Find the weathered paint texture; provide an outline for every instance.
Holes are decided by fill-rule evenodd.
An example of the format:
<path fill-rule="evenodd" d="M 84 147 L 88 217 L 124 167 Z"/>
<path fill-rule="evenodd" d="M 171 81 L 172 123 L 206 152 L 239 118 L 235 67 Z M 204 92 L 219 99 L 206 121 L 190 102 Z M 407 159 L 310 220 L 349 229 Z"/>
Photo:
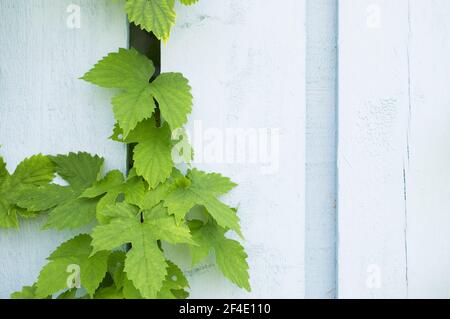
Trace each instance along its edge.
<path fill-rule="evenodd" d="M 302 298 L 305 294 L 304 264 L 305 248 L 305 14 L 306 7 L 304 0 L 285 0 L 281 7 L 278 1 L 266 0 L 215 0 L 202 1 L 190 8 L 179 7 L 178 21 L 168 45 L 162 49 L 162 71 L 181 71 L 191 80 L 195 102 L 194 111 L 190 119 L 189 129 L 196 153 L 197 166 L 209 171 L 218 171 L 230 177 L 240 185 L 227 199 L 228 203 L 238 205 L 246 240 L 244 244 L 249 254 L 252 294 L 241 291 L 217 275 L 217 270 L 207 263 L 191 272 L 190 279 L 194 298 L 205 297 L 271 297 Z M 238 157 L 243 149 L 235 145 L 236 153 L 225 152 L 228 143 L 233 144 L 232 138 L 227 137 L 227 128 L 241 129 L 240 136 L 248 139 L 247 157 L 239 162 Z M 263 141 L 265 128 L 269 128 L 279 144 Z M 265 145 L 273 149 L 274 159 L 261 157 L 259 152 L 264 152 Z M 232 156 L 222 160 L 220 152 Z M 254 143 L 254 133 L 261 144 Z M 206 156 L 214 151 L 216 156 Z M 252 159 L 251 154 L 256 155 L 256 159 Z"/>
<path fill-rule="evenodd" d="M 353 297 L 382 298 L 450 297 L 450 278 L 448 274 L 450 267 L 450 201 L 448 183 L 450 172 L 447 165 L 450 161 L 450 96 L 448 86 L 450 82 L 450 21 L 450 2 L 443 0 L 424 1 L 420 0 L 370 1 L 342 0 L 340 4 L 339 27 L 339 211 L 339 296 L 343 298 Z"/>
<path fill-rule="evenodd" d="M 110 105 L 110 93 L 78 80 L 99 58 L 120 47 L 126 47 L 128 40 L 126 17 L 121 8 L 110 0 L 1 0 L 0 5 L 0 135 L 1 153 L 8 162 L 8 168 L 12 171 L 23 158 L 37 153 L 52 154 L 74 151 L 86 151 L 107 157 L 106 168 L 125 168 L 126 150 L 121 144 L 106 140 L 111 134 L 114 121 Z M 21 222 L 21 230 L 0 230 L 0 297 L 7 298 L 10 293 L 34 282 L 49 253 L 72 234 L 50 231 L 39 231 L 43 220 Z M 70 16 L 78 10 L 72 5 L 79 4 L 81 25 Z"/>
<path fill-rule="evenodd" d="M 336 99 L 337 53 L 337 0 L 308 0 L 306 12 L 306 32 L 307 36 L 306 67 L 306 208 L 306 239 L 305 262 L 306 298 L 336 298 L 336 160 L 336 117 L 337 103 Z"/>

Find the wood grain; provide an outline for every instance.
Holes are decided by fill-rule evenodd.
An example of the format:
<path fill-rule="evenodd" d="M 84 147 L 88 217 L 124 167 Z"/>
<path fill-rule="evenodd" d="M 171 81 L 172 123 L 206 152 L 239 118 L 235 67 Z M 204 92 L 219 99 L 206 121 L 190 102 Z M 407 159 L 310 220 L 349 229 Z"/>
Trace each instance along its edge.
<path fill-rule="evenodd" d="M 2 23 L 0 30 L 0 133 L 1 154 L 7 160 L 9 170 L 13 170 L 22 159 L 36 153 L 53 154 L 74 151 L 86 151 L 104 156 L 106 160 L 106 168 L 125 169 L 126 157 L 125 149 L 122 145 L 106 140 L 111 133 L 113 125 L 113 117 L 109 101 L 110 93 L 78 80 L 95 62 L 110 51 L 127 46 L 128 28 L 122 7 L 107 0 L 86 0 L 76 1 L 81 10 L 81 24 L 79 29 L 67 27 L 68 7 L 74 1 L 66 0 L 1 0 L 0 5 L 0 19 Z M 0 297 L 7 298 L 10 293 L 34 282 L 49 253 L 61 242 L 72 234 L 49 231 L 39 232 L 42 221 L 22 221 L 20 230 L 0 230 Z"/>
<path fill-rule="evenodd" d="M 194 112 L 190 118 L 190 128 L 192 140 L 200 138 L 195 133 L 195 123 L 203 126 L 205 144 L 220 147 L 220 137 L 229 128 L 253 129 L 272 128 L 279 130 L 279 165 L 272 172 L 264 173 L 264 162 L 246 160 L 239 163 L 236 159 L 225 162 L 219 160 L 207 163 L 197 160 L 208 150 L 194 143 L 197 161 L 196 166 L 209 171 L 216 171 L 230 177 L 240 185 L 226 200 L 229 204 L 238 205 L 244 233 L 246 237 L 245 246 L 249 253 L 252 293 L 245 293 L 223 279 L 210 262 L 189 272 L 193 297 L 219 297 L 234 298 L 243 297 L 302 298 L 305 294 L 304 264 L 305 248 L 305 70 L 305 0 L 285 0 L 281 7 L 277 1 L 265 0 L 215 0 L 201 2 L 189 8 L 179 7 L 178 21 L 168 45 L 162 49 L 162 71 L 182 71 L 191 81 L 195 98 Z"/>

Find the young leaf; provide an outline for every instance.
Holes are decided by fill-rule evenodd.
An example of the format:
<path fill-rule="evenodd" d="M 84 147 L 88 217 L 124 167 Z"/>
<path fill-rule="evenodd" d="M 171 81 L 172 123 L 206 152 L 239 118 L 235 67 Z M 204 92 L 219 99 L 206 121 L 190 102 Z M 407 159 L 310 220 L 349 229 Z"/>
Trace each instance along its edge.
<path fill-rule="evenodd" d="M 228 192 L 237 185 L 233 183 L 228 179 L 218 174 L 209 174 L 193 169 L 188 172 L 187 177 L 189 184 L 180 184 L 176 187 L 170 190 L 164 200 L 164 204 L 168 209 L 169 213 L 174 215 L 178 221 L 183 220 L 188 212 L 196 205 L 201 205 L 205 207 L 210 214 L 217 222 L 221 226 L 236 231 L 240 236 L 241 234 L 239 223 L 239 219 L 235 211 L 218 200 L 217 197 Z"/>
<path fill-rule="evenodd" d="M 180 0 L 181 3 L 185 5 L 191 5 L 199 1 L 197 0 Z"/>
<path fill-rule="evenodd" d="M 216 262 L 221 271 L 228 279 L 239 287 L 250 291 L 249 277 L 248 272 L 249 268 L 246 259 L 248 257 L 240 243 L 234 240 L 229 239 L 225 237 L 226 229 L 223 228 L 214 223 L 210 222 L 207 224 L 198 228 L 192 229 L 192 235 L 194 240 L 198 245 L 190 245 L 190 248 L 193 259 L 193 265 L 197 264 L 207 256 L 212 249 L 215 252 Z"/>
<path fill-rule="evenodd" d="M 176 14 L 174 8 L 174 0 L 126 0 L 125 10 L 128 15 L 129 20 L 148 32 L 153 32 L 158 39 L 166 41 L 169 38 L 171 26 L 175 23 Z"/>
<path fill-rule="evenodd" d="M 6 168 L 6 162 L 5 164 L 4 160 L 0 155 L 0 185 L 2 185 L 6 178 L 9 174 Z"/>
<path fill-rule="evenodd" d="M 153 62 L 133 48 L 127 50 L 122 48 L 116 53 L 111 53 L 96 64 L 93 68 L 81 78 L 89 82 L 105 88 L 115 88 L 125 90 L 114 96 L 112 100 L 114 115 L 119 125 L 123 130 L 124 137 L 142 120 L 150 118 L 154 111 L 155 105 L 153 97 L 149 85 L 149 81 L 155 71 Z"/>
<path fill-rule="evenodd" d="M 160 183 L 164 182 L 170 175 L 173 165 L 174 165 L 171 152 L 172 148 L 170 137 L 171 137 L 171 133 L 167 125 L 165 124 L 160 128 L 156 127 L 155 121 L 152 119 L 141 122 L 128 136 L 125 141 L 128 143 L 137 143 L 134 149 L 133 160 L 134 158 L 134 166 L 138 175 L 143 177 L 148 183 L 151 188 L 155 187 Z"/>
<path fill-rule="evenodd" d="M 116 53 L 112 53 L 104 58 L 81 78 L 100 87 L 122 89 L 123 91 L 115 95 L 112 100 L 114 114 L 124 138 L 142 121 L 150 118 L 155 111 L 155 99 L 159 103 L 162 115 L 169 124 L 172 130 L 180 127 L 186 123 L 188 114 L 192 111 L 192 97 L 188 81 L 179 73 L 163 73 L 151 83 L 148 82 L 155 72 L 153 64 L 146 56 L 142 55 L 133 48 L 129 50 L 121 49 Z"/>
<path fill-rule="evenodd" d="M 21 291 L 15 292 L 10 295 L 11 299 L 24 299 L 28 300 L 35 299 L 41 299 L 43 298 L 38 298 L 36 294 L 36 285 L 32 285 L 34 286 L 24 286 Z M 48 298 L 48 296 L 45 297 Z"/>
<path fill-rule="evenodd" d="M 125 89 L 124 90 L 141 88 L 147 84 L 155 71 L 153 62 L 133 48 L 127 49 L 120 48 L 118 52 L 111 53 L 98 62 L 94 67 L 81 78 L 86 81 L 104 88 L 108 88 Z"/>
<path fill-rule="evenodd" d="M 190 92 L 191 90 L 187 79 L 180 73 L 163 73 L 154 80 L 151 84 L 151 91 L 156 100 L 158 101 L 162 116 L 168 123 L 172 130 L 182 127 L 187 121 L 187 115 L 191 113 L 192 109 L 192 100 L 193 98 Z"/>
<path fill-rule="evenodd" d="M 161 206 L 157 207 L 151 211 L 144 212 L 141 216 L 136 208 L 124 203 L 118 203 L 115 208 L 108 213 L 111 220 L 109 224 L 97 226 L 93 232 L 93 240 L 94 252 L 105 250 L 111 250 L 124 244 L 131 243 L 133 248 L 128 252 L 125 262 L 125 272 L 134 285 L 145 298 L 155 298 L 160 289 L 167 274 L 167 263 L 164 256 L 157 243 L 158 240 L 163 240 L 173 244 L 180 243 L 187 243 L 192 242 L 189 231 L 186 227 L 177 226 L 174 221 Z"/>
<path fill-rule="evenodd" d="M 48 183 L 54 178 L 54 166 L 47 156 L 37 155 L 24 160 L 18 165 L 14 173 L 11 176 L 7 171 L 3 160 L 0 161 L 0 228 L 19 228 L 18 213 L 22 211 L 16 206 L 17 202 L 17 193 L 21 191 L 22 189 L 30 187 L 39 187 Z M 32 216 L 31 212 L 23 212 L 24 214 L 31 213 L 27 215 Z"/>
<path fill-rule="evenodd" d="M 48 183 L 52 181 L 54 177 L 54 166 L 48 157 L 43 155 L 36 155 L 24 160 L 18 165 L 15 171 L 12 175 L 10 179 L 10 187 L 16 187 L 19 185 L 43 185 Z"/>
<path fill-rule="evenodd" d="M 88 235 L 79 235 L 59 246 L 48 258 L 49 262 L 41 271 L 36 285 L 36 296 L 41 297 L 48 296 L 67 288 L 72 288 L 71 284 L 72 280 L 77 281 L 79 276 L 81 286 L 85 288 L 89 295 L 93 295 L 106 274 L 109 251 L 104 251 L 93 254 L 91 244 L 92 238 Z"/>
<path fill-rule="evenodd" d="M 62 186 L 53 184 L 35 187 L 24 187 L 17 195 L 17 203 L 19 207 L 30 210 L 49 211 L 49 215 L 46 223 L 44 227 L 58 230 L 79 228 L 94 221 L 98 199 L 80 198 L 81 194 L 96 181 L 103 164 L 103 159 L 97 156 L 92 156 L 86 153 L 70 154 L 68 155 L 59 155 L 51 158 L 56 167 L 56 172 L 69 183 L 69 186 Z"/>

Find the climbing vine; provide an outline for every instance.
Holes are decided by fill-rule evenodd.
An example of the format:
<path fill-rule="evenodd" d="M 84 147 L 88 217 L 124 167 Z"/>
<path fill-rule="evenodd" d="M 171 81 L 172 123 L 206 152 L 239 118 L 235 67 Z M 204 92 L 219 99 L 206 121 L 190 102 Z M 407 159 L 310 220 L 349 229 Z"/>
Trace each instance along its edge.
<path fill-rule="evenodd" d="M 234 232 L 242 238 L 237 211 L 218 199 L 236 186 L 231 180 L 218 174 L 199 171 L 190 165 L 191 154 L 190 147 L 178 147 L 183 135 L 179 133 L 192 109 L 192 96 L 188 80 L 181 73 L 165 73 L 155 76 L 155 68 L 151 60 L 132 48 L 121 49 L 106 56 L 81 78 L 86 81 L 103 88 L 116 90 L 112 100 L 113 111 L 116 122 L 111 139 L 117 142 L 133 145 L 133 165 L 126 176 L 118 170 L 103 172 L 104 158 L 80 152 L 54 156 L 37 155 L 23 160 L 12 174 L 7 171 L 5 161 L 0 156 L 0 228 L 19 228 L 20 220 L 45 215 L 44 229 L 75 230 L 93 225 L 91 233 L 82 233 L 60 245 L 48 258 L 48 264 L 43 268 L 34 284 L 12 294 L 11 298 L 117 298 L 121 299 L 152 298 L 187 298 L 189 285 L 186 277 L 178 266 L 166 256 L 167 247 L 178 245 L 190 251 L 193 267 L 212 254 L 222 274 L 239 287 L 250 290 L 247 259 L 247 255 L 239 242 L 227 237 L 227 233 Z M 167 40 L 175 20 L 175 0 L 126 0 L 125 7 L 129 20 L 163 41 Z M 180 158 L 187 162 L 187 170 L 177 165 Z M 194 4 L 197 0 L 179 0 L 184 5 Z M 62 179 L 67 183 L 55 183 L 55 177 Z"/>

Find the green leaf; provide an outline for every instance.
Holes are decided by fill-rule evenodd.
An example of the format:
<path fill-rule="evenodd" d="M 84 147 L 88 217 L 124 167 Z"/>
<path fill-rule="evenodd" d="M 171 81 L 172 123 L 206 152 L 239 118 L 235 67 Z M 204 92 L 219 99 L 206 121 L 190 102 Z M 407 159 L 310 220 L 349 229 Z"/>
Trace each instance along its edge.
<path fill-rule="evenodd" d="M 112 101 L 115 117 L 118 123 L 123 130 L 123 133 L 125 137 L 129 134 L 129 132 L 135 128 L 137 124 L 143 120 L 151 117 L 155 109 L 155 104 L 150 86 L 146 85 L 136 88 L 130 89 L 113 97 Z"/>
<path fill-rule="evenodd" d="M 19 224 L 18 215 L 30 217 L 37 215 L 34 212 L 30 211 L 25 211 L 17 207 L 17 195 L 22 189 L 32 187 L 40 187 L 45 185 L 51 181 L 54 177 L 54 166 L 48 157 L 41 155 L 37 155 L 26 159 L 19 164 L 13 174 L 11 176 L 7 171 L 3 158 L 0 162 L 0 228 L 18 228 Z"/>
<path fill-rule="evenodd" d="M 125 10 L 128 15 L 129 20 L 148 32 L 153 32 L 158 39 L 166 41 L 169 37 L 171 28 L 175 22 L 176 14 L 174 8 L 174 0 L 126 0 Z"/>
<path fill-rule="evenodd" d="M 199 1 L 197 0 L 180 0 L 181 3 L 185 5 L 191 5 Z"/>
<path fill-rule="evenodd" d="M 221 226 L 235 231 L 242 236 L 239 224 L 239 218 L 234 210 L 221 202 L 217 198 L 218 196 L 226 193 L 236 185 L 228 179 L 223 177 L 218 174 L 209 174 L 193 169 L 188 172 L 187 177 L 190 182 L 189 185 L 181 184 L 170 191 L 164 199 L 164 205 L 168 208 L 169 212 L 174 215 L 178 221 L 182 221 L 190 210 L 197 205 L 201 205 L 205 207 L 209 213 L 217 222 Z"/>
<path fill-rule="evenodd" d="M 19 191 L 17 197 L 16 201 L 18 206 L 25 208 L 32 211 L 44 211 L 54 207 L 62 203 L 67 201 L 73 197 L 73 192 L 70 187 L 62 186 L 54 184 L 45 185 L 36 187 L 26 187 Z"/>
<path fill-rule="evenodd" d="M 192 109 L 192 100 L 193 98 L 190 92 L 191 90 L 187 79 L 180 73 L 163 73 L 154 80 L 151 84 L 151 91 L 157 101 L 158 101 L 162 116 L 168 123 L 172 130 L 182 127 L 187 121 L 187 115 L 191 113 Z"/>
<path fill-rule="evenodd" d="M 79 153 L 70 153 L 67 155 L 61 155 L 50 157 L 53 162 L 56 166 L 56 172 L 65 180 L 66 180 L 75 191 L 83 191 L 94 183 L 97 179 L 104 162 L 104 159 L 98 156 L 93 156 L 87 153 L 81 152 Z"/>
<path fill-rule="evenodd" d="M 47 156 L 40 155 L 36 155 L 24 160 L 18 165 L 15 171 L 12 175 L 10 181 L 10 186 L 12 187 L 20 185 L 43 185 L 48 183 L 52 181 L 54 177 L 54 167 L 51 161 Z"/>
<path fill-rule="evenodd" d="M 180 268 L 173 263 L 169 261 L 166 262 L 168 263 L 167 274 L 163 286 L 159 292 L 157 298 L 160 299 L 185 299 L 190 295 L 185 289 L 189 288 L 189 284 L 186 278 Z"/>
<path fill-rule="evenodd" d="M 36 286 L 36 294 L 39 298 L 51 295 L 68 288 L 73 288 L 72 284 L 72 280 L 77 278 L 78 271 L 81 286 L 85 288 L 89 295 L 93 295 L 106 274 L 109 251 L 104 251 L 93 254 L 91 244 L 91 237 L 88 235 L 79 235 L 64 243 L 55 250 L 48 259 L 49 263 L 41 270 Z"/>
<path fill-rule="evenodd" d="M 1 186 L 9 174 L 6 168 L 6 163 L 5 163 L 3 158 L 0 155 L 0 186 Z"/>
<path fill-rule="evenodd" d="M 140 88 L 147 85 L 155 70 L 153 63 L 146 57 L 133 48 L 129 49 L 120 48 L 118 52 L 110 53 L 96 64 L 93 68 L 82 77 L 82 79 L 91 83 L 105 88 L 130 89 L 132 90 Z"/>
<path fill-rule="evenodd" d="M 96 181 L 103 164 L 103 159 L 97 156 L 92 156 L 86 153 L 71 154 L 67 155 L 59 155 L 51 158 L 55 164 L 57 173 L 69 183 L 68 187 L 53 184 L 35 187 L 24 187 L 17 193 L 16 198 L 17 205 L 25 209 L 33 211 L 50 211 L 44 228 L 48 229 L 50 228 L 59 230 L 68 229 L 75 229 L 89 224 L 95 220 L 98 198 L 80 198 L 81 194 Z"/>
<path fill-rule="evenodd" d="M 153 63 L 146 57 L 133 48 L 129 50 L 121 49 L 116 53 L 110 54 L 95 65 L 94 68 L 84 75 L 83 79 L 91 83 L 101 86 L 101 87 L 122 89 L 123 91 L 115 95 L 112 100 L 114 114 L 118 124 L 122 130 L 123 137 L 126 137 L 136 126 L 140 122 L 151 117 L 155 109 L 155 103 L 149 82 L 155 71 Z"/>
<path fill-rule="evenodd" d="M 136 208 L 125 203 L 118 203 L 115 208 L 111 207 L 109 214 L 111 220 L 108 224 L 95 227 L 93 234 L 93 240 L 94 252 L 105 250 L 110 250 L 125 244 L 131 243 L 132 247 L 126 257 L 124 269 L 129 279 L 145 298 L 155 298 L 162 285 L 167 273 L 167 263 L 162 252 L 158 246 L 157 241 L 164 240 L 174 244 L 177 243 L 192 243 L 188 227 L 176 225 L 174 219 L 160 206 L 150 211 L 140 214 Z"/>
<path fill-rule="evenodd" d="M 160 183 L 165 181 L 170 175 L 173 165 L 174 165 L 171 152 L 172 148 L 170 137 L 171 137 L 171 133 L 167 125 L 165 124 L 160 128 L 156 127 L 155 121 L 152 119 L 141 122 L 126 138 L 126 143 L 137 143 L 133 152 L 134 166 L 138 175 L 143 177 L 148 183 L 151 188 L 155 187 Z"/>
<path fill-rule="evenodd" d="M 43 298 L 38 298 L 36 294 L 36 285 L 32 285 L 34 286 L 24 286 L 21 291 L 12 293 L 11 295 L 11 299 L 24 299 L 28 300 L 35 299 L 41 299 Z M 44 297 L 47 298 L 48 298 L 48 296 Z"/>
<path fill-rule="evenodd" d="M 109 171 L 106 176 L 101 180 L 96 182 L 89 188 L 84 191 L 81 196 L 87 198 L 95 198 L 102 195 L 106 194 L 106 193 L 121 189 L 124 182 L 124 177 L 121 172 L 117 170 Z"/>
<path fill-rule="evenodd" d="M 94 298 L 95 299 L 124 299 L 124 295 L 123 295 L 122 291 L 113 286 L 111 287 L 107 287 L 101 288 L 95 293 Z"/>
<path fill-rule="evenodd" d="M 89 224 L 95 221 L 97 201 L 88 199 L 79 198 L 75 198 L 57 206 L 49 213 L 44 229 L 54 229 L 58 230 L 71 229 L 76 229 Z"/>
<path fill-rule="evenodd" d="M 250 291 L 249 276 L 248 271 L 249 267 L 246 260 L 248 257 L 240 243 L 234 240 L 225 237 L 226 230 L 214 223 L 210 222 L 202 227 L 191 230 L 194 241 L 199 245 L 191 245 L 190 248 L 193 259 L 193 265 L 197 264 L 207 256 L 212 249 L 215 252 L 216 262 L 223 275 L 239 287 Z"/>
<path fill-rule="evenodd" d="M 19 222 L 17 216 L 17 212 L 14 208 L 14 206 L 9 203 L 5 198 L 0 198 L 0 227 L 5 228 L 18 228 L 19 226 Z"/>

